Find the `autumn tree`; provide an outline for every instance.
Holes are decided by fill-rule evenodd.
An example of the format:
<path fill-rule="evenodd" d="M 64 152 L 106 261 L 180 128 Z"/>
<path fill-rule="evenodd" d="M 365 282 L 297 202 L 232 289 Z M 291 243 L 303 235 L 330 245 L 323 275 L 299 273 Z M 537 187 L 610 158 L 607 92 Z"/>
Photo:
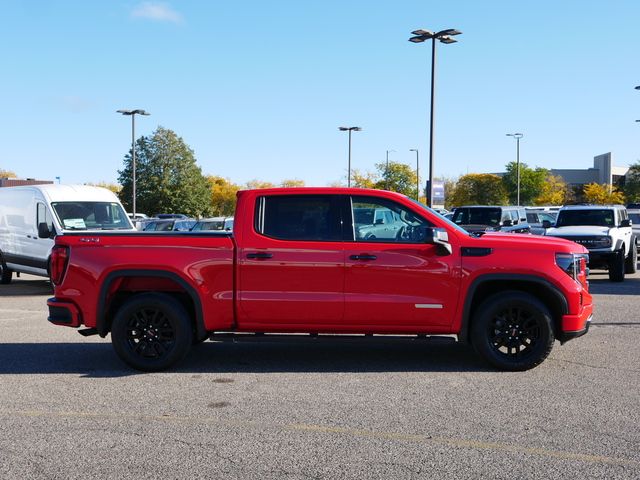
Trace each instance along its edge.
<path fill-rule="evenodd" d="M 583 193 L 586 202 L 600 205 L 613 204 L 624 204 L 624 194 L 616 188 L 612 188 L 609 184 L 600 184 L 593 182 L 595 183 L 586 184 L 583 188 Z"/>
<path fill-rule="evenodd" d="M 568 198 L 569 190 L 567 185 L 561 177 L 556 175 L 548 174 L 544 182 L 543 182 L 538 196 L 534 198 L 533 205 L 562 205 L 568 202 Z"/>
<path fill-rule="evenodd" d="M 375 173 L 369 172 L 361 172 L 355 168 L 352 172 L 352 179 L 351 186 L 358 188 L 369 188 L 371 189 L 376 188 L 376 184 L 379 180 L 379 176 Z"/>
<path fill-rule="evenodd" d="M 296 179 L 286 179 L 281 182 L 280 186 L 282 187 L 289 188 L 294 188 L 302 187 L 306 186 L 304 180 Z"/>
<path fill-rule="evenodd" d="M 253 179 L 246 183 L 246 189 L 261 189 L 272 188 L 276 187 L 276 185 L 270 182 L 257 180 L 258 179 Z"/>
<path fill-rule="evenodd" d="M 210 212 L 210 185 L 197 164 L 193 150 L 173 131 L 159 126 L 151 136 L 143 136 L 136 140 L 136 206 L 139 211 L 151 214 L 158 213 L 182 213 L 193 216 L 207 216 Z M 119 197 L 127 209 L 132 209 L 132 166 L 131 151 L 124 157 L 124 168 L 119 172 L 119 181 L 122 186 Z"/>
<path fill-rule="evenodd" d="M 207 177 L 210 189 L 211 207 L 211 214 L 214 216 L 233 216 L 235 211 L 236 201 L 236 195 L 240 188 L 241 187 L 233 183 L 228 179 L 218 176 L 207 176 Z"/>
<path fill-rule="evenodd" d="M 7 170 L 0 168 L 0 178 L 17 178 L 16 174 L 13 171 Z"/>
<path fill-rule="evenodd" d="M 374 165 L 378 171 L 379 180 L 374 184 L 374 188 L 387 190 L 401 193 L 415 199 L 416 184 L 417 178 L 415 171 L 409 166 L 402 163 L 390 161 L 387 168 L 386 162 Z"/>
<path fill-rule="evenodd" d="M 505 205 L 508 201 L 507 192 L 502 180 L 499 176 L 492 174 L 469 174 L 461 176 L 458 181 L 453 195 L 449 196 L 450 200 L 450 205 L 454 206 L 471 205 Z"/>

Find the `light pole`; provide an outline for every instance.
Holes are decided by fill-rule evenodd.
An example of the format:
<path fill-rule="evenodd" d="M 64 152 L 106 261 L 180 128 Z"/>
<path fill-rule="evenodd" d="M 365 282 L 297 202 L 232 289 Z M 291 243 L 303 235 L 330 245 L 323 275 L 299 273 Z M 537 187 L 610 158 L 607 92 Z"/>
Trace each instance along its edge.
<path fill-rule="evenodd" d="M 416 177 L 417 175 L 416 184 L 416 201 L 419 201 L 419 187 L 420 183 L 419 174 L 419 150 L 417 149 L 411 149 L 409 150 L 416 153 Z"/>
<path fill-rule="evenodd" d="M 388 190 L 389 188 L 389 154 L 390 152 L 394 152 L 395 154 L 395 150 L 386 150 L 386 159 L 385 178 L 386 182 L 385 183 L 385 189 Z"/>
<path fill-rule="evenodd" d="M 421 43 L 431 38 L 432 42 L 431 86 L 430 117 L 430 134 L 429 157 L 429 177 L 427 197 L 427 204 L 430 208 L 432 205 L 433 176 L 434 170 L 433 166 L 434 160 L 434 111 L 435 89 L 436 42 L 436 39 L 445 44 L 455 43 L 458 41 L 450 37 L 463 33 L 455 29 L 446 29 L 435 33 L 427 30 L 420 29 L 411 32 L 414 36 L 408 39 L 414 43 Z"/>
<path fill-rule="evenodd" d="M 140 109 L 130 110 L 123 110 L 117 110 L 117 112 L 127 116 L 131 116 L 132 122 L 132 197 L 133 201 L 132 204 L 132 208 L 133 218 L 135 218 L 136 210 L 136 167 L 135 144 L 135 115 L 137 114 L 146 116 L 151 115 L 144 110 Z"/>
<path fill-rule="evenodd" d="M 519 146 L 520 140 L 524 135 L 521 133 L 514 133 L 512 134 L 506 134 L 506 136 L 512 137 L 516 139 L 517 147 L 516 170 L 517 168 L 517 206 L 520 206 L 520 150 Z"/>
<path fill-rule="evenodd" d="M 339 131 L 348 131 L 348 187 L 352 186 L 351 185 L 351 137 L 352 131 L 360 131 L 363 129 L 359 127 L 339 127 Z"/>

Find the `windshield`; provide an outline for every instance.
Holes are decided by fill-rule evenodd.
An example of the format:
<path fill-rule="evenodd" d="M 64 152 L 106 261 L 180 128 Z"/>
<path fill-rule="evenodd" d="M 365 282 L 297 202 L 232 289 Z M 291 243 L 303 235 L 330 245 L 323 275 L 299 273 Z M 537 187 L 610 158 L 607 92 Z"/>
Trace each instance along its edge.
<path fill-rule="evenodd" d="M 133 229 L 126 214 L 120 204 L 113 202 L 57 202 L 52 204 L 53 209 L 60 223 L 65 230 L 102 230 L 125 229 L 129 230 Z"/>
<path fill-rule="evenodd" d="M 592 210 L 580 209 L 574 210 L 565 210 L 560 212 L 557 219 L 556 227 L 573 226 L 596 226 L 611 227 L 615 226 L 614 221 L 614 211 L 610 209 L 594 209 Z"/>
<path fill-rule="evenodd" d="M 422 209 L 433 213 L 450 226 L 454 228 L 458 231 L 468 236 L 471 234 L 468 231 L 457 225 L 447 218 L 446 218 L 422 203 L 408 197 L 407 197 L 413 204 L 418 206 Z"/>
<path fill-rule="evenodd" d="M 456 208 L 452 220 L 456 225 L 476 225 L 497 226 L 500 224 L 501 216 L 501 209 L 493 207 L 481 207 L 477 208 Z"/>

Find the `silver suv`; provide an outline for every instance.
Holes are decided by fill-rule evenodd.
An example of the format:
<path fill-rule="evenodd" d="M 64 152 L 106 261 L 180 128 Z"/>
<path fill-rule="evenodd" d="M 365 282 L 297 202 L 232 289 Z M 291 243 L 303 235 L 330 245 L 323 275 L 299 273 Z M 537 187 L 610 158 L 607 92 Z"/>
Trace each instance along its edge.
<path fill-rule="evenodd" d="M 560 210 L 554 227 L 546 229 L 545 235 L 563 238 L 581 244 L 589 250 L 589 268 L 604 268 L 608 270 L 610 280 L 619 282 L 624 280 L 625 273 L 635 273 L 637 269 L 637 248 L 635 238 L 632 229 L 632 222 L 629 218 L 626 208 L 621 205 L 575 205 L 564 207 Z M 548 223 L 544 222 L 548 228 Z"/>

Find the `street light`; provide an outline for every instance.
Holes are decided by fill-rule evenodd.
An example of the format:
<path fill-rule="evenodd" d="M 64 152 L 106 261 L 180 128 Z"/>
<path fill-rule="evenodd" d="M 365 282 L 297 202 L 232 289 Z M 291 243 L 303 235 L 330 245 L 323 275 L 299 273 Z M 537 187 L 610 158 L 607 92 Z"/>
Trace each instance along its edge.
<path fill-rule="evenodd" d="M 420 183 L 419 176 L 419 150 L 417 149 L 410 149 L 409 151 L 415 152 L 416 154 L 416 177 L 417 175 L 416 184 L 416 201 L 419 201 L 419 187 Z"/>
<path fill-rule="evenodd" d="M 389 153 L 392 152 L 397 152 L 394 150 L 386 150 L 386 161 L 385 176 L 386 184 L 385 189 L 388 190 L 389 188 Z"/>
<path fill-rule="evenodd" d="M 520 150 L 519 146 L 520 140 L 524 135 L 521 133 L 506 134 L 506 135 L 515 138 L 517 143 L 517 200 L 517 206 L 520 206 Z"/>
<path fill-rule="evenodd" d="M 135 144 L 135 115 L 137 114 L 147 116 L 151 114 L 141 109 L 129 110 L 121 109 L 116 111 L 121 114 L 131 116 L 132 120 L 132 191 L 133 203 L 132 208 L 133 218 L 135 218 L 136 210 L 136 167 Z"/>
<path fill-rule="evenodd" d="M 451 37 L 463 33 L 455 29 L 446 29 L 435 33 L 427 30 L 420 29 L 411 32 L 414 36 L 408 39 L 412 43 L 421 43 L 427 40 L 432 40 L 432 54 L 431 77 L 430 127 L 429 165 L 429 178 L 427 196 L 427 206 L 432 207 L 432 197 L 434 170 L 433 166 L 434 160 L 434 110 L 435 88 L 435 73 L 436 51 L 436 40 L 446 44 L 456 43 L 458 41 Z"/>
<path fill-rule="evenodd" d="M 348 187 L 352 186 L 351 185 L 351 135 L 352 131 L 360 131 L 363 129 L 359 127 L 339 127 L 340 132 L 341 131 L 348 131 Z"/>

